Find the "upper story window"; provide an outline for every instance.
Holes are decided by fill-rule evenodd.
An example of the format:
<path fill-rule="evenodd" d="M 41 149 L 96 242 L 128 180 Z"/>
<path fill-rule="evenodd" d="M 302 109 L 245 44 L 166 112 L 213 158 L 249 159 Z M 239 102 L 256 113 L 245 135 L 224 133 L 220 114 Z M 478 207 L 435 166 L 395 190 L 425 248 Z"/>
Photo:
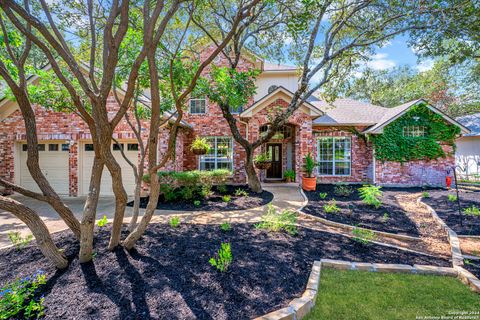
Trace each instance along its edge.
<path fill-rule="evenodd" d="M 194 98 L 190 99 L 190 104 L 189 108 L 190 114 L 205 114 L 206 112 L 206 98 Z"/>
<path fill-rule="evenodd" d="M 231 114 L 240 114 L 244 110 L 243 106 L 241 106 L 237 108 L 230 107 L 229 110 Z"/>
<path fill-rule="evenodd" d="M 406 137 L 422 137 L 426 135 L 426 127 L 424 126 L 407 126 L 403 127 L 403 136 Z"/>
<path fill-rule="evenodd" d="M 274 91 L 279 87 L 275 85 L 271 85 L 268 89 L 268 94 L 272 93 Z"/>

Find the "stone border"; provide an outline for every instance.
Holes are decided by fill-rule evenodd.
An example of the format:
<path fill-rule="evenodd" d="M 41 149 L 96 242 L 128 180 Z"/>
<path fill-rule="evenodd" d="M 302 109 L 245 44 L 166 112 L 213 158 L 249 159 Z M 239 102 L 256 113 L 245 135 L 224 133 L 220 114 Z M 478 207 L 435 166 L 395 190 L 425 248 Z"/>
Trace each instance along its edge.
<path fill-rule="evenodd" d="M 433 218 L 440 224 L 445 231 L 451 248 L 452 262 L 453 266 L 464 266 L 463 259 L 463 254 L 462 256 L 458 235 L 441 219 L 433 208 L 427 204 L 421 201 L 423 197 L 420 196 L 417 200 L 417 204 L 426 207 L 428 211 L 432 214 Z"/>
<path fill-rule="evenodd" d="M 300 187 L 300 193 L 304 198 L 306 203 L 300 208 L 296 211 L 308 217 L 316 220 L 324 224 L 335 227 L 341 228 L 350 232 L 351 231 L 356 228 L 364 230 L 371 231 L 378 235 L 399 240 L 414 241 L 420 241 L 419 237 L 410 236 L 406 235 L 398 234 L 382 231 L 371 229 L 361 227 L 357 227 L 350 225 L 332 221 L 327 219 L 315 216 L 304 212 L 303 210 L 308 204 L 308 199 L 303 190 Z"/>
<path fill-rule="evenodd" d="M 428 265 L 420 265 L 392 264 L 376 263 L 354 262 L 330 259 L 322 259 L 319 261 L 315 261 L 310 274 L 305 291 L 300 298 L 296 298 L 291 301 L 288 306 L 256 318 L 253 320 L 299 320 L 305 317 L 311 310 L 315 304 L 320 285 L 321 268 L 326 267 L 341 270 L 350 270 L 391 273 L 405 273 L 427 275 L 445 276 L 458 278 L 464 283 L 470 286 L 475 292 L 480 293 L 480 281 L 471 273 L 459 266 L 449 267 L 440 267 Z"/>

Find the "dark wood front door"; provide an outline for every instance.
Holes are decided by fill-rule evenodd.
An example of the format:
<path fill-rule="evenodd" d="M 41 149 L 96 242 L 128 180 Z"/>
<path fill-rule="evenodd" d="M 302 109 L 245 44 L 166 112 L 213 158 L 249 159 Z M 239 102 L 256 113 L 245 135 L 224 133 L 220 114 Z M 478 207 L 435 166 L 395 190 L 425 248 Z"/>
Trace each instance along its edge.
<path fill-rule="evenodd" d="M 281 179 L 282 177 L 282 144 L 269 144 L 267 147 L 268 152 L 271 154 L 272 159 L 272 163 L 271 168 L 267 169 L 266 176 L 267 178 L 272 179 Z"/>

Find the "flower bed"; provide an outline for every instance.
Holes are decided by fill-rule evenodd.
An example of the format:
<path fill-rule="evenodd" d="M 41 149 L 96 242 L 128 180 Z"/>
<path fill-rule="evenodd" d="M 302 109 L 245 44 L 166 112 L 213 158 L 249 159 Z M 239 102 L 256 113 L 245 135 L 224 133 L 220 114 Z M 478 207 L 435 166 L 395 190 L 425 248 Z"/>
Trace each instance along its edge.
<path fill-rule="evenodd" d="M 381 204 L 378 208 L 374 206 L 364 204 L 360 198 L 358 190 L 361 186 L 353 185 L 348 186 L 352 189 L 351 195 L 346 195 L 340 196 L 335 194 L 335 185 L 329 185 L 319 184 L 316 191 L 309 191 L 305 192 L 308 199 L 308 204 L 304 207 L 302 211 L 332 221 L 355 226 L 392 233 L 413 236 L 418 236 L 419 232 L 416 225 L 408 216 L 405 210 L 400 206 L 395 198 L 396 195 L 406 192 L 420 192 L 422 189 L 406 189 L 382 188 L 383 195 L 381 198 Z M 333 206 L 334 202 L 338 210 L 331 209 L 329 213 L 326 212 Z"/>
<path fill-rule="evenodd" d="M 270 233 L 245 224 L 232 225 L 230 231 L 221 231 L 220 226 L 212 225 L 191 225 L 181 224 L 176 228 L 161 224 L 152 224 L 136 248 L 129 253 L 121 249 L 111 252 L 107 250 L 109 232 L 105 227 L 96 232 L 96 255 L 92 263 L 80 265 L 77 258 L 78 245 L 69 232 L 63 232 L 55 235 L 55 240 L 71 259 L 71 265 L 66 271 L 58 272 L 49 264 L 36 247 L 31 245 L 20 252 L 12 248 L 0 251 L 0 283 L 6 282 L 17 276 L 21 277 L 32 274 L 39 269 L 45 270 L 47 283 L 38 294 L 45 296 L 45 311 L 47 319 L 125 319 L 146 318 L 169 319 L 244 319 L 253 318 L 284 307 L 293 299 L 300 296 L 304 291 L 313 262 L 322 258 L 341 259 L 382 263 L 428 264 L 442 266 L 449 266 L 448 260 L 426 256 L 373 244 L 363 245 L 343 236 L 299 228 L 295 237 L 284 233 Z M 227 272 L 221 273 L 208 262 L 215 255 L 221 243 L 230 243 L 233 260 Z"/>
<path fill-rule="evenodd" d="M 435 190 L 430 192 L 429 193 L 429 197 L 423 198 L 422 201 L 431 206 L 442 220 L 453 230 L 460 235 L 480 235 L 480 216 L 470 215 L 465 214 L 465 210 L 474 206 L 480 210 L 480 191 L 466 191 L 462 190 L 459 194 L 460 196 L 461 214 L 459 213 L 457 201 L 455 200 L 456 194 L 455 190 Z"/>

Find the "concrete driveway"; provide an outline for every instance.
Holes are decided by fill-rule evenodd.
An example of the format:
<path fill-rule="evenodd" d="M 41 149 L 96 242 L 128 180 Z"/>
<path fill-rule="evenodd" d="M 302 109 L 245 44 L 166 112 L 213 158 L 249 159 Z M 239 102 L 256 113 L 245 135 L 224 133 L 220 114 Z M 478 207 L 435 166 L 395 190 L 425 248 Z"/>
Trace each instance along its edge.
<path fill-rule="evenodd" d="M 47 203 L 35 200 L 21 195 L 16 194 L 11 196 L 14 199 L 35 210 L 45 222 L 49 230 L 53 232 L 65 229 L 66 227 L 65 223 L 59 217 L 55 210 L 52 209 Z M 0 211 L 0 248 L 11 244 L 7 234 L 11 231 L 19 231 L 23 235 L 32 234 L 23 222 L 10 213 Z M 113 218 L 114 210 L 114 197 L 101 197 L 99 201 L 97 212 L 97 219 L 102 218 L 105 214 L 109 219 Z M 70 208 L 78 219 L 81 219 L 85 200 L 85 197 L 64 197 L 63 200 L 66 205 Z M 131 213 L 131 209 L 127 207 L 125 215 L 129 217 Z"/>

